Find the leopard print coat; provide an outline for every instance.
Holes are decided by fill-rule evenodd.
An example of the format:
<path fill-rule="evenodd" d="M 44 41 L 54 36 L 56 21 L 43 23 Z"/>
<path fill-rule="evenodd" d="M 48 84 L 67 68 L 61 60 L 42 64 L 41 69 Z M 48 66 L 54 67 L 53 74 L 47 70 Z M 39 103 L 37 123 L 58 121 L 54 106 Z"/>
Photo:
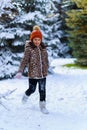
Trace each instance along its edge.
<path fill-rule="evenodd" d="M 22 60 L 19 68 L 19 72 L 23 72 L 24 69 L 27 64 L 28 66 L 28 74 L 29 78 L 42 78 L 47 76 L 48 72 L 48 65 L 49 67 L 48 63 L 49 65 L 48 60 L 48 56 L 47 52 L 46 47 L 44 47 L 40 45 L 39 47 L 35 46 L 32 42 L 27 41 L 25 45 L 25 47 L 24 56 Z"/>

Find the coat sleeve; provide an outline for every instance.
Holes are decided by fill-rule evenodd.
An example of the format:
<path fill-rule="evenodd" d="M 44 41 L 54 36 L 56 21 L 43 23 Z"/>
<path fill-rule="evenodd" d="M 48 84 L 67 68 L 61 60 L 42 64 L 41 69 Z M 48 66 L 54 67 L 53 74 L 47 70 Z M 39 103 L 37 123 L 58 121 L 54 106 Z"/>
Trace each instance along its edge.
<path fill-rule="evenodd" d="M 46 49 L 47 61 L 47 65 L 49 69 L 49 65 L 48 54 Z"/>
<path fill-rule="evenodd" d="M 20 64 L 18 72 L 24 73 L 23 72 L 23 71 L 25 67 L 25 65 L 26 67 L 29 62 L 30 56 L 30 55 L 29 42 L 26 42 L 25 47 L 24 54 Z"/>

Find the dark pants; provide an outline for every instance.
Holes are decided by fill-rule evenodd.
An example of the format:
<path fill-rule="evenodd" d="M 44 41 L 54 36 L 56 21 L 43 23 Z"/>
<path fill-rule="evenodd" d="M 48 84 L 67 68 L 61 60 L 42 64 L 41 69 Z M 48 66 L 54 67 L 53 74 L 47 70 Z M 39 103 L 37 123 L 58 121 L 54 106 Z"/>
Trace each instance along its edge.
<path fill-rule="evenodd" d="M 46 78 L 38 79 L 33 79 L 29 78 L 29 89 L 27 89 L 25 93 L 28 97 L 29 96 L 33 93 L 35 92 L 37 83 L 38 83 L 39 87 L 39 88 L 40 101 L 45 101 L 46 99 Z"/>

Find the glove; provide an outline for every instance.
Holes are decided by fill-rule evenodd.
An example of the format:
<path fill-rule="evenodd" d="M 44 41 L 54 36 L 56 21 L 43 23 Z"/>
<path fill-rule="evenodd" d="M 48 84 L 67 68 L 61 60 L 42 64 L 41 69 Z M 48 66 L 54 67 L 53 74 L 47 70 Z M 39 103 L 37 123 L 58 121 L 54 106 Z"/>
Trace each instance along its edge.
<path fill-rule="evenodd" d="M 19 72 L 15 75 L 15 79 L 16 78 L 20 79 L 22 77 L 22 73 L 20 72 Z"/>

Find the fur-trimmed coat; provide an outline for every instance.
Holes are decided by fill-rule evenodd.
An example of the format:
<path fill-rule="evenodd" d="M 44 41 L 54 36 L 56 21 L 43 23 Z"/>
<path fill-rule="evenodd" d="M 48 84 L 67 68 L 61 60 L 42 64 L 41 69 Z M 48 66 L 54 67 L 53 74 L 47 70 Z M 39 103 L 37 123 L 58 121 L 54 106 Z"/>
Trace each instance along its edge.
<path fill-rule="evenodd" d="M 48 63 L 49 65 L 48 60 L 48 56 L 47 52 L 46 47 L 44 47 L 42 43 L 41 43 L 39 47 L 35 46 L 32 42 L 28 41 L 27 41 L 25 45 L 25 47 L 24 56 L 22 60 L 19 68 L 19 72 L 23 72 L 24 69 L 27 64 L 28 66 L 28 74 L 29 78 L 42 78 L 47 76 L 48 72 L 48 65 L 49 67 Z"/>

